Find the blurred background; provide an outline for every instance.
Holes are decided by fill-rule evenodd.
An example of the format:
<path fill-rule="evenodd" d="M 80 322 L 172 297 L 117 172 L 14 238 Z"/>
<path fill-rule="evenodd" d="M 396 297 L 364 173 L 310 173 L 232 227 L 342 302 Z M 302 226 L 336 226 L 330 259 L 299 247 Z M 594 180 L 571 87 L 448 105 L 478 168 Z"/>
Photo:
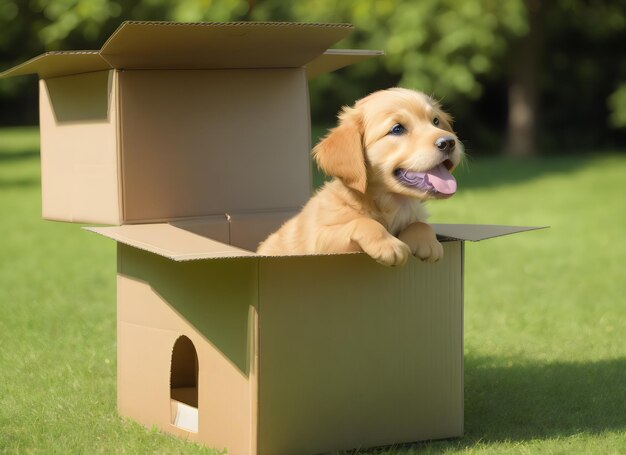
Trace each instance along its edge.
<path fill-rule="evenodd" d="M 385 55 L 313 80 L 310 89 L 314 139 L 335 123 L 337 110 L 372 91 L 396 85 L 422 90 L 437 97 L 456 120 L 455 127 L 470 157 L 455 173 L 460 185 L 456 197 L 429 205 L 433 222 L 552 226 L 545 230 L 466 245 L 465 306 L 465 437 L 457 440 L 421 443 L 405 450 L 364 452 L 360 454 L 465 454 L 626 453 L 626 304 L 626 243 L 623 239 L 626 217 L 626 0 L 134 0 L 0 0 L 0 72 L 49 50 L 98 49 L 123 20 L 349 22 L 356 30 L 337 47 L 385 50 Z M 0 453 L 220 453 L 168 437 L 116 416 L 115 244 L 69 224 L 41 220 L 37 77 L 31 76 L 0 80 L 0 386 Z"/>
<path fill-rule="evenodd" d="M 354 0 L 350 1 L 316 0 L 293 2 L 273 0 L 0 0 L 0 71 L 47 51 L 98 49 L 123 20 L 224 21 L 256 20 L 261 21 L 345 22 L 355 24 L 355 32 L 338 47 L 386 50 L 386 57 L 375 59 L 315 80 L 311 87 L 312 122 L 319 127 L 332 126 L 337 109 L 374 90 L 396 85 L 422 90 L 437 97 L 456 118 L 456 127 L 470 155 L 491 154 L 530 155 L 626 149 L 626 0 Z M 0 126 L 37 125 L 36 77 L 0 80 Z"/>

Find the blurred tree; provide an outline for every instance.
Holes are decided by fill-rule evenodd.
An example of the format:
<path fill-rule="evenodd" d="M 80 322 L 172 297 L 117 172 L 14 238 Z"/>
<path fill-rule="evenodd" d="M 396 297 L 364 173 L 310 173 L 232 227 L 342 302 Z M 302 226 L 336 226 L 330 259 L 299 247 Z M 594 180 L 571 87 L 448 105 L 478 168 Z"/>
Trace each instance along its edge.
<path fill-rule="evenodd" d="M 509 38 L 521 35 L 527 31 L 526 9 L 522 0 L 487 0 L 475 1 L 439 0 L 362 0 L 346 2 L 331 0 L 316 0 L 288 3 L 278 0 L 263 0 L 258 2 L 251 15 L 259 20 L 288 19 L 310 22 L 346 22 L 355 24 L 356 30 L 341 46 L 346 47 L 384 49 L 387 57 L 360 64 L 347 70 L 347 74 L 327 76 L 315 86 L 314 93 L 328 99 L 327 93 L 333 91 L 342 102 L 349 102 L 373 89 L 396 84 L 434 94 L 449 103 L 462 99 L 475 99 L 481 96 L 483 88 L 480 77 L 501 72 L 499 65 L 507 49 Z"/>
<path fill-rule="evenodd" d="M 626 0 L 557 0 L 552 2 L 543 2 L 542 20 L 544 37 L 539 69 L 542 107 L 540 123 L 543 129 L 541 148 L 567 151 L 574 149 L 597 149 L 598 145 L 613 147 L 624 144 L 626 125 L 618 121 L 620 117 L 626 117 L 626 95 L 620 95 L 620 87 L 626 84 Z M 556 136 L 552 131 L 563 132 Z"/>
<path fill-rule="evenodd" d="M 516 154 L 525 154 L 538 150 L 607 146 L 626 143 L 626 63 L 624 43 L 626 27 L 626 0 L 445 0 L 310 0 L 302 3 L 274 0 L 0 0 L 0 69 L 4 69 L 48 50 L 65 49 L 98 49 L 123 20 L 225 21 L 251 20 L 354 23 L 356 30 L 340 47 L 384 49 L 387 55 L 319 78 L 311 85 L 311 104 L 315 123 L 331 123 L 339 107 L 374 90 L 396 85 L 417 89 L 433 94 L 452 110 L 458 120 L 458 128 L 470 149 L 503 149 Z M 0 80 L 0 124 L 35 123 L 36 88 L 32 78 Z"/>
<path fill-rule="evenodd" d="M 513 41 L 510 53 L 510 63 L 508 74 L 508 109 L 505 151 L 508 155 L 517 156 L 526 156 L 535 154 L 537 150 L 536 137 L 536 120 L 539 115 L 539 65 L 542 29 L 541 12 L 542 5 L 540 0 L 524 0 L 525 6 L 528 16 L 526 32 Z"/>
<path fill-rule="evenodd" d="M 289 3 L 278 0 L 259 0 L 250 16 L 262 20 L 295 20 L 311 22 L 347 22 L 355 24 L 357 31 L 341 44 L 345 47 L 384 49 L 387 57 L 366 62 L 315 81 L 311 89 L 314 118 L 328 118 L 334 113 L 327 110 L 329 106 L 348 103 L 372 90 L 396 84 L 433 94 L 449 105 L 460 120 L 462 134 L 470 136 L 471 142 L 487 145 L 494 128 L 505 128 L 504 142 L 496 140 L 490 145 L 512 155 L 530 155 L 541 149 L 554 149 L 609 146 L 625 136 L 611 128 L 623 127 L 626 120 L 626 76 L 625 40 L 626 0 L 557 0 L 549 2 L 537 0 L 358 0 L 347 2 L 316 0 Z M 482 109 L 482 122 L 475 119 L 478 109 Z M 483 95 L 488 87 L 495 100 Z M 317 97 L 325 103 L 315 103 Z"/>
<path fill-rule="evenodd" d="M 622 83 L 610 96 L 607 101 L 608 106 L 611 112 L 609 119 L 611 125 L 616 128 L 626 128 L 626 83 Z"/>

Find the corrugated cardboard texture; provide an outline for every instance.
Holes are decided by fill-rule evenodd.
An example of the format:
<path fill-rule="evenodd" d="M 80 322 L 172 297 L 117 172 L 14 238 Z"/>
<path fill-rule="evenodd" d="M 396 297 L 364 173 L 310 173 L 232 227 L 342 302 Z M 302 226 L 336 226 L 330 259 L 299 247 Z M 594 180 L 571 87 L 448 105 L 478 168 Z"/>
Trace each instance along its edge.
<path fill-rule="evenodd" d="M 547 228 L 546 227 L 524 226 L 483 225 L 481 224 L 431 224 L 440 240 L 460 240 L 479 241 L 511 234 Z"/>
<path fill-rule="evenodd" d="M 111 65 L 100 55 L 100 51 L 56 51 L 46 53 L 29 60 L 0 74 L 0 79 L 36 73 L 43 79 L 61 76 L 113 69 Z M 310 80 L 318 76 L 365 60 L 377 56 L 385 55 L 382 51 L 366 50 L 330 49 L 312 61 L 306 64 L 307 78 Z"/>
<path fill-rule="evenodd" d="M 168 223 L 140 224 L 106 227 L 84 227 L 86 229 L 117 241 L 177 261 L 257 256 L 254 252 L 259 243 L 291 216 L 295 212 L 268 212 L 264 213 L 225 215 L 178 221 Z"/>
<path fill-rule="evenodd" d="M 301 67 L 323 53 L 329 47 L 349 34 L 353 26 L 346 24 L 309 24 L 248 22 L 226 23 L 126 22 L 118 28 L 101 49 L 101 54 L 114 68 L 137 69 L 206 69 L 229 68 L 290 68 Z"/>
<path fill-rule="evenodd" d="M 0 78 L 5 78 L 30 74 L 37 73 L 42 79 L 68 75 L 99 71 L 111 69 L 110 65 L 101 57 L 99 51 L 57 51 L 46 53 L 31 59 L 19 65 L 1 73 Z"/>
<path fill-rule="evenodd" d="M 314 78 L 322 74 L 328 73 L 347 66 L 366 60 L 375 56 L 380 56 L 384 55 L 384 51 L 364 50 L 338 49 L 330 49 L 306 65 L 307 75 L 309 80 Z"/>
<path fill-rule="evenodd" d="M 121 415 L 131 417 L 149 427 L 156 425 L 163 430 L 195 440 L 200 440 L 220 449 L 228 446 L 230 455 L 254 453 L 253 425 L 256 425 L 256 343 L 255 314 L 257 302 L 257 266 L 254 260 L 203 261 L 179 263 L 124 245 L 118 245 L 118 405 Z M 198 433 L 190 433 L 176 427 L 171 422 L 170 380 L 172 352 L 176 341 L 182 335 L 188 337 L 195 347 L 198 357 L 198 402 L 199 424 Z"/>
<path fill-rule="evenodd" d="M 48 52 L 0 73 L 1 78 L 37 73 L 41 79 L 111 69 L 216 69 L 253 68 L 293 68 L 307 65 L 309 78 L 382 54 L 382 51 L 352 50 L 325 50 L 352 32 L 352 26 L 348 24 L 322 24 L 263 22 L 217 23 L 134 22 L 128 21 L 122 23 L 105 44 L 101 50 L 63 51 Z"/>
<path fill-rule="evenodd" d="M 44 80 L 40 81 L 41 165 L 42 173 L 42 215 L 47 219 L 96 223 L 119 224 L 120 218 L 118 183 L 117 141 L 117 108 L 116 75 L 111 70 Z"/>
<path fill-rule="evenodd" d="M 306 75 L 303 69 L 245 70 L 127 71 L 120 74 L 122 132 L 121 130 L 124 217 L 126 223 L 146 222 L 250 210 L 289 209 L 302 206 L 309 198 L 311 190 L 309 154 L 310 146 L 310 130 Z"/>
<path fill-rule="evenodd" d="M 178 261 L 258 256 L 254 252 L 260 242 L 297 212 L 294 211 L 242 213 L 166 223 L 128 225 L 112 227 L 86 227 L 86 229 L 125 244 L 129 245 Z M 542 228 L 534 227 L 518 227 L 483 225 L 438 224 L 433 226 L 442 242 L 465 240 L 477 241 Z"/>
<path fill-rule="evenodd" d="M 229 237 L 229 229 L 228 222 L 225 217 L 214 217 L 202 221 L 170 224 L 164 223 L 160 224 L 130 225 L 107 227 L 94 227 L 86 229 L 115 240 L 120 243 L 151 252 L 176 261 L 186 261 L 211 258 L 240 257 L 254 256 L 256 254 L 228 245 Z M 217 238 L 222 241 L 213 240 Z"/>
<path fill-rule="evenodd" d="M 413 258 L 403 268 L 385 268 L 363 255 L 324 257 L 264 259 L 260 261 L 259 283 L 260 347 L 259 420 L 259 454 L 314 454 L 337 449 L 359 448 L 429 439 L 461 436 L 463 431 L 463 312 L 461 242 L 449 242 L 444 245 L 445 253 L 443 262 L 427 265 Z"/>
<path fill-rule="evenodd" d="M 124 22 L 99 51 L 66 51 L 47 53 L 0 74 L 7 77 L 37 72 L 42 79 L 40 100 L 42 149 L 43 215 L 46 219 L 105 224 L 151 223 L 235 212 L 258 211 L 286 211 L 300 208 L 310 196 L 311 181 L 309 161 L 310 133 L 307 78 L 380 54 L 376 51 L 326 50 L 330 46 L 353 30 L 349 24 Z"/>
<path fill-rule="evenodd" d="M 404 268 L 384 268 L 362 254 L 328 257 L 238 259 L 179 263 L 121 244 L 118 248 L 118 397 L 120 414 L 220 449 L 226 447 L 232 455 L 316 454 L 327 450 L 356 448 L 462 435 L 463 427 L 462 265 L 461 242 L 447 242 L 444 261 L 433 266 L 413 259 Z M 170 385 L 172 351 L 181 334 L 189 338 L 198 355 L 198 433 L 190 433 L 172 425 Z"/>

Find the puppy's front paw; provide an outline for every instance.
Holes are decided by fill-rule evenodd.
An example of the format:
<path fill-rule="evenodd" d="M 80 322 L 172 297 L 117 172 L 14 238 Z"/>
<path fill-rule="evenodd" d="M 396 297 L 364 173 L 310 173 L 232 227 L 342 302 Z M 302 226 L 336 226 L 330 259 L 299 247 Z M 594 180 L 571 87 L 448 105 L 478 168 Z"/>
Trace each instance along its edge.
<path fill-rule="evenodd" d="M 368 244 L 364 251 L 379 263 L 386 266 L 400 266 L 405 264 L 411 252 L 411 251 L 408 245 L 394 237 L 390 236 L 387 238 Z"/>
<path fill-rule="evenodd" d="M 412 254 L 422 260 L 431 263 L 436 262 L 443 258 L 443 247 L 437 239 L 435 234 L 431 227 L 424 223 L 416 222 L 407 227 L 399 236 L 399 239 L 408 245 Z"/>
<path fill-rule="evenodd" d="M 443 247 L 438 240 L 434 239 L 435 240 L 426 240 L 419 243 L 414 253 L 415 256 L 424 261 L 432 263 L 440 260 L 443 256 Z"/>

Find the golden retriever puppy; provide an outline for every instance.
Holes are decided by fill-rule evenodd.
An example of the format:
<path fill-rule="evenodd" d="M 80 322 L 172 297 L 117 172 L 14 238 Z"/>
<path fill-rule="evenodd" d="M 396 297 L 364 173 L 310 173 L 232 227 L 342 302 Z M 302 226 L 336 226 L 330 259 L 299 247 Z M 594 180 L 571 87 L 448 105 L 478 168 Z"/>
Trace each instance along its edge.
<path fill-rule="evenodd" d="M 463 157 L 463 148 L 452 129 L 450 116 L 443 112 L 437 102 L 423 93 L 400 88 L 377 91 L 356 102 L 353 108 L 344 108 L 339 116 L 339 124 L 326 135 L 314 148 L 312 153 L 320 168 L 334 179 L 324 185 L 299 213 L 261 243 L 257 251 L 261 255 L 295 255 L 325 253 L 365 252 L 380 263 L 389 266 L 405 264 L 410 254 L 433 263 L 443 257 L 443 249 L 433 230 L 426 222 L 428 214 L 422 204 L 425 200 L 448 198 L 456 192 L 456 182 L 451 173 Z"/>

